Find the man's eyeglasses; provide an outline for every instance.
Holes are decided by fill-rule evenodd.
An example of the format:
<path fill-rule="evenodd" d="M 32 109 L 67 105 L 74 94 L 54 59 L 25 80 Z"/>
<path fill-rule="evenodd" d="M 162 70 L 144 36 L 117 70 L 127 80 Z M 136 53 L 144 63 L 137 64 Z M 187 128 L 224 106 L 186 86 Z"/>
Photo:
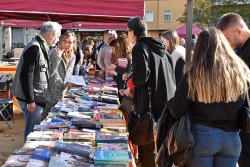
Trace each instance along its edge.
<path fill-rule="evenodd" d="M 66 42 L 65 40 L 61 41 L 65 44 L 67 44 L 71 45 L 75 42 L 68 41 L 70 42 Z"/>

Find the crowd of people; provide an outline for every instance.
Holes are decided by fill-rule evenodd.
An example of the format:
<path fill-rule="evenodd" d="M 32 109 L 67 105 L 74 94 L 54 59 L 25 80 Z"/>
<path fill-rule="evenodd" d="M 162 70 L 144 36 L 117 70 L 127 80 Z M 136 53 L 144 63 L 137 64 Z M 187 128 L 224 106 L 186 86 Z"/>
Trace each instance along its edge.
<path fill-rule="evenodd" d="M 195 145 L 192 149 L 192 163 L 185 166 L 190 167 L 198 166 L 207 167 L 236 167 L 237 163 L 242 167 L 249 167 L 250 147 L 250 136 L 240 131 L 235 122 L 238 110 L 247 104 L 248 93 L 250 81 L 250 31 L 240 15 L 233 13 L 228 13 L 221 17 L 216 27 L 210 27 L 202 31 L 199 36 L 193 35 L 192 45 L 194 45 L 191 62 L 186 63 L 185 38 L 179 38 L 177 33 L 173 30 L 166 31 L 158 38 L 148 37 L 146 22 L 140 17 L 131 18 L 127 24 L 127 33 L 117 34 L 114 31 L 108 34 L 108 41 L 99 47 L 92 41 L 85 44 L 82 50 L 77 43 L 76 38 L 73 32 L 66 32 L 61 36 L 61 26 L 55 22 L 44 22 L 40 34 L 33 39 L 24 49 L 18 65 L 12 88 L 12 94 L 16 96 L 19 104 L 25 115 L 26 123 L 24 141 L 26 142 L 27 135 L 32 131 L 35 124 L 40 124 L 41 119 L 45 118 L 51 109 L 61 98 L 68 85 L 64 78 L 74 73 L 83 76 L 88 74 L 88 67 L 93 67 L 108 75 L 113 75 L 119 91 L 119 99 L 121 103 L 125 95 L 133 98 L 134 111 L 130 114 L 139 118 L 147 112 L 150 105 L 156 122 L 160 117 L 164 108 L 164 102 L 168 101 L 171 114 L 178 120 L 182 117 L 189 107 L 192 106 L 192 121 L 194 133 Z M 155 142 L 138 144 L 138 154 L 139 161 L 143 167 L 155 167 Z M 49 46 L 54 46 L 59 40 L 59 46 L 49 51 Z M 151 87 L 151 99 L 149 99 L 149 82 Z M 125 61 L 126 67 L 120 64 L 121 60 Z M 235 50 L 241 48 L 237 55 Z"/>

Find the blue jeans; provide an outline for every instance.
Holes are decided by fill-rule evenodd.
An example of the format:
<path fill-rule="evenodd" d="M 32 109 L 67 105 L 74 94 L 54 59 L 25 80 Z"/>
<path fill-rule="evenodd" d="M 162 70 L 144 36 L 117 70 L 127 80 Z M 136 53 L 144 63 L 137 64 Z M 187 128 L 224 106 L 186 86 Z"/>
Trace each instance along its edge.
<path fill-rule="evenodd" d="M 36 108 L 34 112 L 32 113 L 27 110 L 27 103 L 22 101 L 18 100 L 18 103 L 21 109 L 24 113 L 26 125 L 25 124 L 24 139 L 24 143 L 26 142 L 27 138 L 28 135 L 32 132 L 33 132 L 34 125 L 39 125 L 41 121 L 41 115 L 43 108 L 37 105 L 36 104 Z"/>
<path fill-rule="evenodd" d="M 236 164 L 240 155 L 241 149 L 241 141 L 239 137 L 239 133 L 237 132 L 231 132 L 225 131 L 207 126 L 201 125 L 194 125 L 194 131 L 195 145 L 193 149 L 192 150 L 192 164 L 186 166 L 189 167 L 236 167 Z"/>

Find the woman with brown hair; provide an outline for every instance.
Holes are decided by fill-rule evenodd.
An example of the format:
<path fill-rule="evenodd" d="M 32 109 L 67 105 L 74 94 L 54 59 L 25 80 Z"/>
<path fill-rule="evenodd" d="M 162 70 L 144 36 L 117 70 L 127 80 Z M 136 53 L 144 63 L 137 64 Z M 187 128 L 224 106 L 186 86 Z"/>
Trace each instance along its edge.
<path fill-rule="evenodd" d="M 50 77 L 49 75 L 50 86 L 51 102 L 46 104 L 46 108 L 47 109 L 43 110 L 42 119 L 45 119 L 48 114 L 48 112 L 50 112 L 52 107 L 63 97 L 63 94 L 68 85 L 68 84 L 65 79 L 73 73 L 73 71 L 76 58 L 74 53 L 76 49 L 76 38 L 74 32 L 65 32 L 61 37 L 59 41 L 59 48 L 57 48 L 53 49 L 51 54 L 49 57 L 49 71 Z"/>
<path fill-rule="evenodd" d="M 85 56 L 86 54 L 87 66 L 90 66 L 88 65 L 93 64 L 94 68 L 96 65 L 96 60 L 97 62 L 96 58 L 96 54 L 95 56 L 93 50 L 93 45 L 86 45 L 84 48 Z"/>
<path fill-rule="evenodd" d="M 194 52 L 192 61 L 177 88 L 174 97 L 170 102 L 170 112 L 176 119 L 180 119 L 183 114 L 185 113 L 189 106 L 192 106 L 192 119 L 195 145 L 192 149 L 192 163 L 185 166 L 189 167 L 199 166 L 206 167 L 235 167 L 241 151 L 241 143 L 238 132 L 239 130 L 235 123 L 238 111 L 246 102 L 248 87 L 250 80 L 250 72 L 247 66 L 235 53 L 221 31 L 214 28 L 210 28 L 201 32 L 198 38 Z"/>
<path fill-rule="evenodd" d="M 125 81 L 123 78 L 123 74 L 128 74 L 131 68 L 131 62 L 132 57 L 128 56 L 130 55 L 132 50 L 132 46 L 126 34 L 121 34 L 117 36 L 116 43 L 114 58 L 112 60 L 113 65 L 112 63 L 108 68 L 108 70 L 113 71 L 115 71 L 117 74 L 116 80 L 118 89 L 118 91 L 122 90 L 126 88 Z M 126 58 L 128 63 L 126 67 L 122 67 L 118 65 L 118 59 L 120 59 L 121 58 Z M 123 97 L 119 92 L 119 99 L 121 103 L 123 99 Z"/>
<path fill-rule="evenodd" d="M 173 30 L 169 30 L 171 31 L 166 31 L 161 35 L 161 39 L 166 47 L 166 49 L 170 55 L 171 58 L 173 62 L 173 69 L 175 73 L 176 85 L 177 87 L 181 79 L 184 74 L 185 58 L 186 53 L 186 49 L 182 46 L 179 43 L 179 39 L 178 34 Z"/>

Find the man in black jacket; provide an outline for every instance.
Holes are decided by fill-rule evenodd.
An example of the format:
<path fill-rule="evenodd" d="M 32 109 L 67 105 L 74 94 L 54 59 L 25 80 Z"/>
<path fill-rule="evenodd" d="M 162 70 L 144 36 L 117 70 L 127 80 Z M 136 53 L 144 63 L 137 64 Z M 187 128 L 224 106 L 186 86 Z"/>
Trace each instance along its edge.
<path fill-rule="evenodd" d="M 235 13 L 228 13 L 222 16 L 217 24 L 217 28 L 221 30 L 224 35 L 228 40 L 231 46 L 235 49 L 239 47 L 243 47 L 242 48 L 239 54 L 248 66 L 250 69 L 250 31 L 246 24 L 243 20 L 241 16 Z M 241 131 L 240 136 L 242 144 L 242 149 L 241 154 L 238 161 L 239 167 L 250 167 L 250 135 L 246 134 Z"/>
<path fill-rule="evenodd" d="M 49 46 L 54 46 L 59 40 L 61 32 L 61 26 L 56 22 L 49 21 L 42 24 L 40 34 L 38 35 L 26 45 L 22 54 L 19 61 L 14 80 L 12 88 L 11 93 L 17 97 L 18 103 L 23 112 L 24 112 L 26 125 L 24 135 L 24 142 L 26 142 L 27 137 L 29 133 L 33 131 L 34 125 L 38 124 L 39 125 L 41 121 L 41 114 L 47 102 L 49 102 L 50 98 L 48 74 L 49 62 L 48 52 Z M 55 49 L 60 52 L 58 48 Z"/>

